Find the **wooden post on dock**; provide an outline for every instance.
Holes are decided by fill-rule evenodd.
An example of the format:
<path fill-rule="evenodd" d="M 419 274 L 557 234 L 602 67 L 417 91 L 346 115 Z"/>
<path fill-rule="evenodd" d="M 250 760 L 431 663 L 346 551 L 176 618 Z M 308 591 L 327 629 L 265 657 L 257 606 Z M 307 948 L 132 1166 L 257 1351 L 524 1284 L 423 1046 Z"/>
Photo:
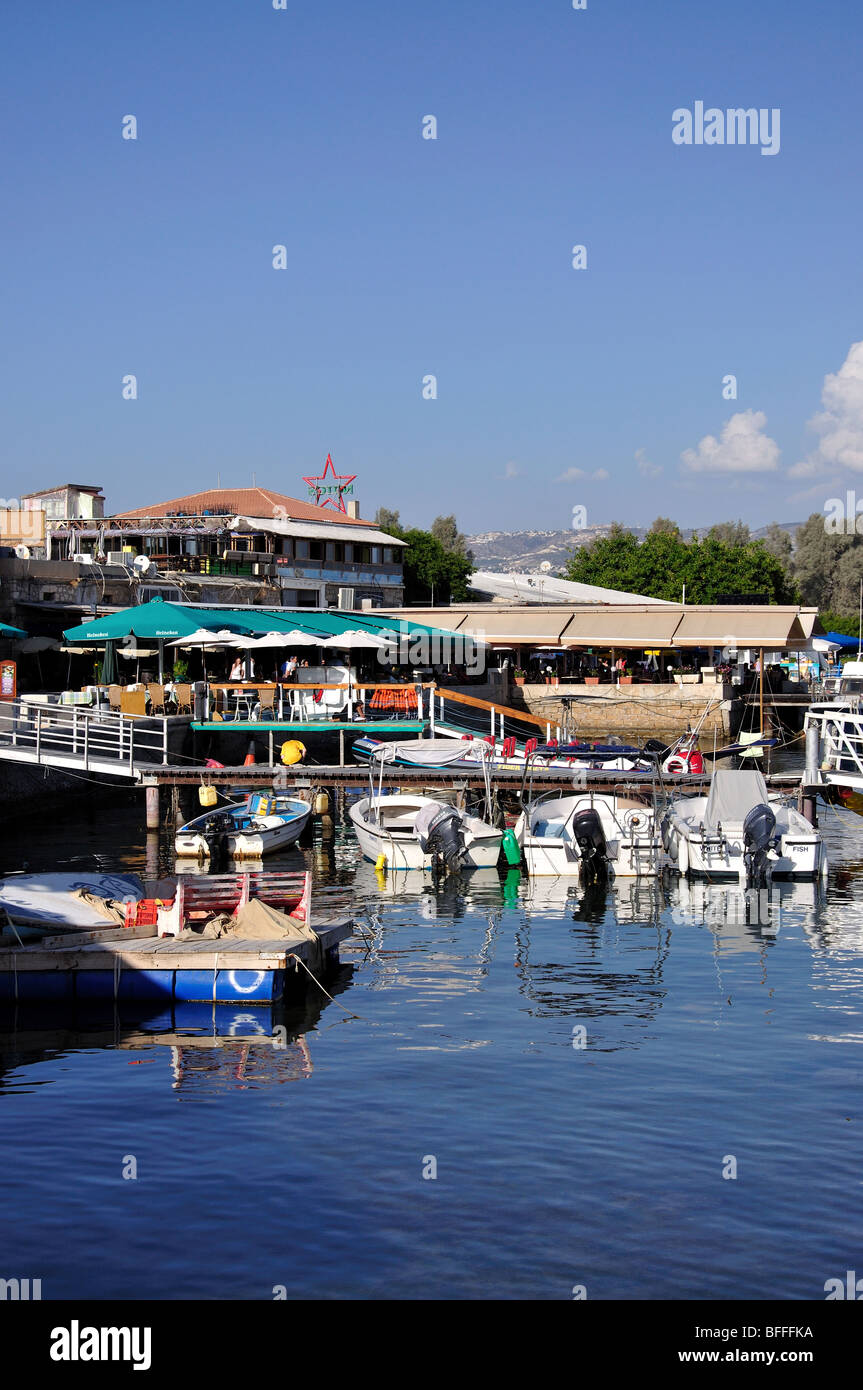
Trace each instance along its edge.
<path fill-rule="evenodd" d="M 151 830 L 158 830 L 160 825 L 160 797 L 158 785 L 148 785 L 145 789 L 146 821 L 146 829 Z"/>
<path fill-rule="evenodd" d="M 764 721 L 764 648 L 759 648 L 759 694 L 760 716 L 760 734 L 762 738 L 765 732 Z"/>

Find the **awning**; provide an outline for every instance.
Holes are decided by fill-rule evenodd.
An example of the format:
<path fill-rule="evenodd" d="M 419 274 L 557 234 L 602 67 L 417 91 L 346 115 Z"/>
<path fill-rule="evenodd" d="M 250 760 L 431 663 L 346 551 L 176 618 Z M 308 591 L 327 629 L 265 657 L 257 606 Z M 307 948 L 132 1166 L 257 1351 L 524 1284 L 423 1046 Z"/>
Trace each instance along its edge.
<path fill-rule="evenodd" d="M 798 618 L 798 609 L 786 606 L 767 605 L 759 607 L 695 607 L 683 611 L 673 645 L 680 646 L 765 648 L 781 649 L 805 646 L 810 635 Z"/>
<path fill-rule="evenodd" d="M 468 612 L 459 628 L 465 635 L 469 633 L 491 645 L 502 644 L 560 646 L 561 633 L 571 619 L 571 610 L 545 610 L 532 607 L 510 611 L 503 609 L 497 613 L 493 608 L 480 614 Z"/>
<path fill-rule="evenodd" d="M 228 524 L 228 529 L 238 533 L 259 533 L 327 540 L 354 541 L 360 544 L 374 544 L 405 548 L 408 543 L 363 523 L 349 524 L 292 521 L 280 518 L 252 518 L 243 516 L 233 518 Z"/>
<path fill-rule="evenodd" d="M 578 611 L 570 620 L 563 633 L 563 642 L 569 647 L 616 647 L 638 649 L 674 647 L 682 613 L 678 608 L 655 605 L 649 605 L 635 610 L 612 607 L 598 611 Z"/>
<path fill-rule="evenodd" d="M 15 638 L 26 638 L 28 635 L 26 631 L 17 628 L 0 622 L 0 637 Z"/>
<path fill-rule="evenodd" d="M 151 641 L 162 639 L 168 641 L 191 634 L 201 626 L 208 626 L 204 614 L 157 598 L 139 606 L 134 606 L 67 630 L 63 634 L 66 642 L 81 643 L 119 641 L 130 635 Z M 225 615 L 220 615 L 218 626 L 226 626 Z"/>

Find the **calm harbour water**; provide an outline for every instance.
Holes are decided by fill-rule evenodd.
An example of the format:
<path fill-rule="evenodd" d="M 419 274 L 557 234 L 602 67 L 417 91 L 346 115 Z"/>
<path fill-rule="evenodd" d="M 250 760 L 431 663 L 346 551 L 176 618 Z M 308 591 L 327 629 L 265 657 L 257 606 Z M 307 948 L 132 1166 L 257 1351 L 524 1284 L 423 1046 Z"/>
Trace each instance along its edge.
<path fill-rule="evenodd" d="M 42 1278 L 44 1297 L 269 1299 L 281 1284 L 289 1297 L 569 1299 L 576 1284 L 591 1298 L 824 1298 L 824 1281 L 863 1266 L 863 824 L 823 808 L 820 819 L 832 856 L 828 884 L 783 886 L 764 926 L 746 923 L 727 889 L 715 900 L 676 884 L 621 882 L 587 900 L 571 885 L 485 871 L 436 892 L 418 875 L 380 885 L 344 825 L 300 853 L 315 873 L 317 910 L 351 910 L 365 933 L 344 945 L 336 1004 L 317 996 L 277 1017 L 268 1010 L 224 1007 L 145 1018 L 70 1019 L 45 1010 L 0 1022 L 0 1158 L 7 1196 L 0 1238 L 0 1277 Z M 97 793 L 85 809 L 53 803 L 50 830 L 32 821 L 6 828 L 0 871 L 104 867 L 145 873 L 141 802 Z M 274 1049 L 269 1035 L 278 1022 L 288 1028 L 288 1047 Z M 137 1180 L 121 1176 L 129 1155 L 137 1161 Z M 733 1156 L 738 1177 L 722 1178 Z"/>

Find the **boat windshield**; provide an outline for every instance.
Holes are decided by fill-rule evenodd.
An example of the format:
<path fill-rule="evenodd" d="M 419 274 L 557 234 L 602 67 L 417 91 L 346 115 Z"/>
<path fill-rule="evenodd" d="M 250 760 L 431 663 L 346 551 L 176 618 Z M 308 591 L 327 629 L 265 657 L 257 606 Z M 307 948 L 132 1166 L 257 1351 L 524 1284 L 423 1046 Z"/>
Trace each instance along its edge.
<path fill-rule="evenodd" d="M 847 678 L 842 678 L 840 686 L 840 693 L 844 695 L 858 695 L 863 694 L 863 677 L 851 677 Z"/>

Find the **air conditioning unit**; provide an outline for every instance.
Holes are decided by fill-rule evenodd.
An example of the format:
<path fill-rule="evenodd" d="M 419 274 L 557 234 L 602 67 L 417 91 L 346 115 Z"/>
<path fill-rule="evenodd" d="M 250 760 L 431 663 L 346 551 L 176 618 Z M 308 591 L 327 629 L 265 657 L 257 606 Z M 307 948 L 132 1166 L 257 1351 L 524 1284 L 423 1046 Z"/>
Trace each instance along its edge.
<path fill-rule="evenodd" d="M 351 610 L 355 607 L 355 589 L 352 587 L 339 587 L 337 605 L 338 609 Z"/>
<path fill-rule="evenodd" d="M 76 553 L 71 556 L 74 563 L 86 565 L 92 565 L 94 562 L 94 558 L 92 554 Z"/>

